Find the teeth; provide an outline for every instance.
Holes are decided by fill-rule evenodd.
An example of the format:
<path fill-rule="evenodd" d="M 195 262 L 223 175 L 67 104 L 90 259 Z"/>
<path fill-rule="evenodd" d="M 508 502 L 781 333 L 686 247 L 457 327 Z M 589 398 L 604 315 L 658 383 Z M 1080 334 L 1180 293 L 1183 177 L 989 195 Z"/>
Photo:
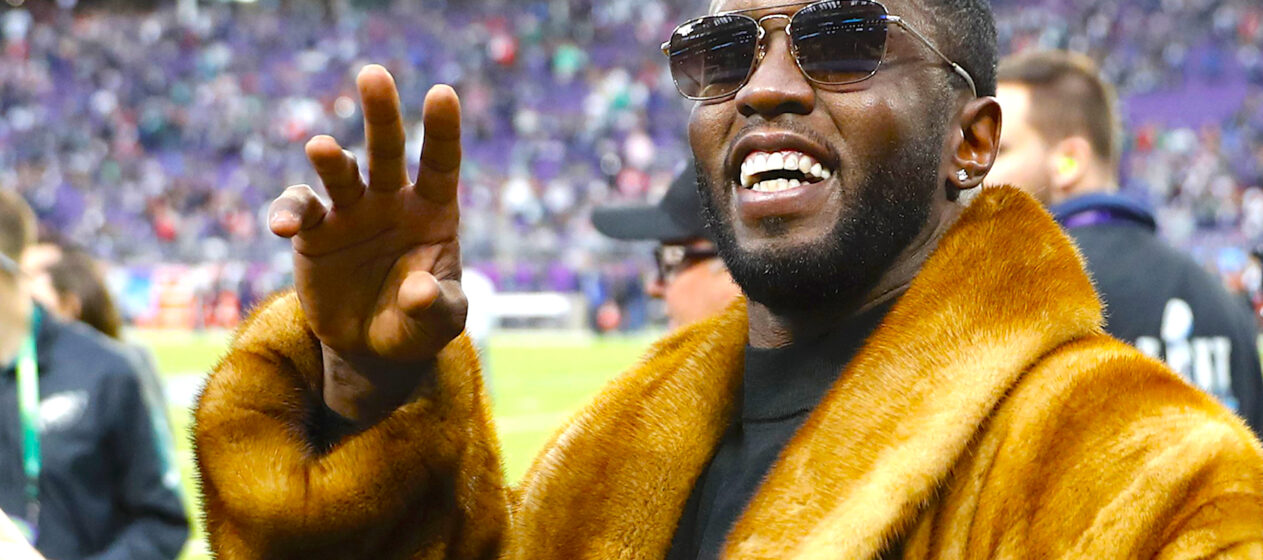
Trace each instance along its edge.
<path fill-rule="evenodd" d="M 796 179 L 775 179 L 762 181 L 754 184 L 749 188 L 757 192 L 767 192 L 765 193 L 778 192 L 796 188 L 809 183 Z"/>
<path fill-rule="evenodd" d="M 832 171 L 825 168 L 811 156 L 797 151 L 788 150 L 774 153 L 751 152 L 741 164 L 740 177 L 742 186 L 763 192 L 775 192 L 828 179 L 832 176 Z M 763 173 L 782 170 L 797 171 L 806 176 L 806 181 L 795 179 L 784 179 L 756 181 L 756 176 Z"/>

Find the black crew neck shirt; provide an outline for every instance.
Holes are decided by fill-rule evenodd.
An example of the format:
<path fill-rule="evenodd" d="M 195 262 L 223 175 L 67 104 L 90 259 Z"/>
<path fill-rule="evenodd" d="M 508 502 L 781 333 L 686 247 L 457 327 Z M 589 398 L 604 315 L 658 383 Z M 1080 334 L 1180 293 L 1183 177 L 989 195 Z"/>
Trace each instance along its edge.
<path fill-rule="evenodd" d="M 892 306 L 891 301 L 848 319 L 832 330 L 816 338 L 777 348 L 746 347 L 743 384 L 732 422 L 719 443 L 710 462 L 696 482 L 677 526 L 667 560 L 710 560 L 718 558 L 729 532 L 757 490 L 782 450 L 820 401 Z"/>

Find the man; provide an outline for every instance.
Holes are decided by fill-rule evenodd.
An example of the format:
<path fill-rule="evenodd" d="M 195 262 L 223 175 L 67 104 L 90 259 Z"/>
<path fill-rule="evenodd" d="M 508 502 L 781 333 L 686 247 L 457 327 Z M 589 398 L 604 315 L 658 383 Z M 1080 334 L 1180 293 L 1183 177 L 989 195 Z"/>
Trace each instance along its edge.
<path fill-rule="evenodd" d="M 169 480 L 137 375 L 126 357 L 111 342 L 82 324 L 63 322 L 31 301 L 28 284 L 15 261 L 34 239 L 35 219 L 28 205 L 13 190 L 0 190 L 0 412 L 0 502 L 0 508 L 47 559 L 55 560 L 175 559 L 188 537 L 188 522 L 178 492 L 178 479 Z"/>
<path fill-rule="evenodd" d="M 1257 332 L 1250 310 L 1228 293 L 1216 279 L 1188 257 L 1158 239 L 1154 216 L 1144 207 L 1117 194 L 1120 151 L 1115 93 L 1087 56 L 1061 51 L 1044 51 L 1013 56 L 1000 63 L 997 97 L 1004 110 L 1005 122 L 998 160 L 987 180 L 1021 186 L 1047 206 L 1079 246 L 1107 312 L 1106 331 L 1147 354 L 1165 360 L 1171 368 L 1243 416 L 1258 434 L 1263 432 L 1263 380 L 1256 343 Z"/>
<path fill-rule="evenodd" d="M 1152 360 L 1100 332 L 1101 309 L 1072 245 L 1033 200 L 1013 188 L 982 191 L 966 208 L 960 194 L 981 184 L 999 144 L 1000 110 L 994 99 L 995 23 L 982 0 L 890 0 L 885 7 L 864 0 L 791 5 L 777 0 L 719 0 L 707 16 L 679 26 L 665 47 L 680 92 L 697 100 L 688 127 L 704 208 L 724 262 L 749 299 L 667 337 L 560 429 L 516 488 L 506 487 L 472 349 L 461 331 L 458 230 L 459 105 L 451 88 L 434 87 L 424 102 L 421 171 L 415 186 L 406 176 L 398 96 L 388 72 L 370 65 L 358 77 L 367 125 L 368 181 L 332 137 L 316 137 L 306 148 L 332 202 L 330 209 L 307 187 L 290 188 L 271 207 L 270 227 L 294 243 L 297 293 L 274 300 L 250 320 L 200 398 L 195 436 L 211 546 L 221 559 L 258 558 L 957 558 L 1255 558 L 1263 554 L 1263 449 L 1238 418 Z"/>
<path fill-rule="evenodd" d="M 660 242 L 654 253 L 659 273 L 648 289 L 649 295 L 662 299 L 666 306 L 669 328 L 676 329 L 714 315 L 728 307 L 740 294 L 740 289 L 729 275 L 707 230 L 703 219 L 695 169 L 691 165 L 673 182 L 661 200 L 655 205 L 598 208 L 593 212 L 592 221 L 597 230 L 610 237 L 627 240 L 652 240 Z"/>

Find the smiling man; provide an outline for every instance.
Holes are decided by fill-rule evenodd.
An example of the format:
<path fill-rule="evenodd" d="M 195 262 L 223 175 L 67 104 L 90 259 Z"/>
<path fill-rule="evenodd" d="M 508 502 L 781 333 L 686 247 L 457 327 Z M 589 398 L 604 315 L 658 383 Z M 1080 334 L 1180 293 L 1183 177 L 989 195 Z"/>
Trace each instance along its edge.
<path fill-rule="evenodd" d="M 475 355 L 463 334 L 456 192 L 460 158 L 459 105 L 451 88 L 435 87 L 425 99 L 421 172 L 415 184 L 406 175 L 398 95 L 385 69 L 368 66 L 357 79 L 367 116 L 368 178 L 331 137 L 316 137 L 306 149 L 333 202 L 329 208 L 306 186 L 291 187 L 271 207 L 272 231 L 293 240 L 297 289 L 256 312 L 206 386 L 197 411 L 196 441 L 211 545 L 220 558 L 1028 558 L 1257 558 L 1263 555 L 1263 451 L 1241 421 L 1160 365 L 1101 332 L 1101 309 L 1074 248 L 1036 201 L 1009 187 L 961 196 L 979 185 L 995 158 L 1001 122 L 995 92 L 995 26 L 982 0 L 840 0 L 787 4 L 771 0 L 728 0 L 678 27 L 664 46 L 679 91 L 696 102 L 689 126 L 705 217 L 726 265 L 747 296 L 719 316 L 672 333 L 563 426 L 517 487 L 506 486 Z"/>

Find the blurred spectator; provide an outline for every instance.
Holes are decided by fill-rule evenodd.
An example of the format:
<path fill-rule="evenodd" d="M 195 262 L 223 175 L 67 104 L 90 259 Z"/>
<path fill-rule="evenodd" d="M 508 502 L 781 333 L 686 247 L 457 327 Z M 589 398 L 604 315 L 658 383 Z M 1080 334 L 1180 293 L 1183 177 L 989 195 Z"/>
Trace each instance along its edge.
<path fill-rule="evenodd" d="M 696 170 L 691 161 L 657 204 L 598 208 L 592 215 L 593 223 L 600 232 L 616 239 L 633 240 L 651 240 L 660 243 L 654 251 L 659 272 L 648 290 L 651 295 L 663 299 L 666 305 L 669 326 L 674 329 L 716 314 L 729 306 L 742 292 L 731 278 L 705 225 L 698 191 Z"/>
<path fill-rule="evenodd" d="M 32 297 L 47 310 L 68 321 L 80 321 L 119 343 L 119 348 L 131 362 L 140 380 L 163 461 L 167 468 L 166 479 L 179 482 L 181 475 L 174 459 L 175 446 L 164 387 L 151 352 L 139 345 L 126 343 L 122 337 L 122 320 L 106 284 L 102 266 L 83 249 L 55 242 L 44 241 L 29 247 L 22 255 L 21 268 L 30 281 Z"/>
<path fill-rule="evenodd" d="M 34 238 L 34 217 L 24 201 L 11 190 L 0 188 L 0 247 L 3 251 L 0 296 L 0 410 L 11 411 L 0 416 L 0 454 L 8 458 L 0 463 L 0 510 L 14 520 L 43 555 L 60 560 L 92 559 L 175 559 L 188 537 L 188 521 L 170 465 L 165 462 L 134 366 L 114 343 L 82 324 L 64 322 L 29 299 L 26 279 L 15 262 Z"/>
<path fill-rule="evenodd" d="M 1152 356 L 1165 360 L 1172 369 L 1243 416 L 1257 433 L 1263 433 L 1263 372 L 1260 368 L 1256 325 L 1242 298 L 1231 297 L 1217 280 L 1188 257 L 1156 238 L 1154 217 L 1144 206 L 1118 195 L 1116 94 L 1087 56 L 1061 51 L 1030 52 L 1000 61 L 998 97 L 1006 116 L 999 157 L 988 180 L 1023 187 L 1042 201 L 1078 244 L 1107 312 L 1107 331 Z"/>
<path fill-rule="evenodd" d="M 40 242 L 28 248 L 22 255 L 21 268 L 31 281 L 32 297 L 47 309 L 67 320 L 82 322 L 108 337 L 117 340 L 121 340 L 122 320 L 105 283 L 100 265 L 83 250 L 53 242 Z"/>

